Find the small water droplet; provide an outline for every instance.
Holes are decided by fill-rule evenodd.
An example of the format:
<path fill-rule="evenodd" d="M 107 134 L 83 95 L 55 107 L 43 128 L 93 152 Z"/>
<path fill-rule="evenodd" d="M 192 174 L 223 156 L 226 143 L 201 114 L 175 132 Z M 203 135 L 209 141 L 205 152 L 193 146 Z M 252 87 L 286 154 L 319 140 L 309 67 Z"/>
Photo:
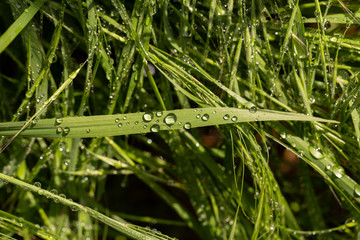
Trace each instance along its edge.
<path fill-rule="evenodd" d="M 204 121 L 210 120 L 208 119 L 210 118 L 208 114 L 204 114 L 201 119 Z"/>
<path fill-rule="evenodd" d="M 118 118 L 116 118 L 115 121 L 115 123 L 119 123 L 120 119 Z"/>
<path fill-rule="evenodd" d="M 126 120 L 128 118 L 125 116 L 124 115 L 123 120 Z"/>
<path fill-rule="evenodd" d="M 334 175 L 338 178 L 342 178 L 344 174 L 344 169 L 340 166 L 334 166 L 332 170 Z"/>
<path fill-rule="evenodd" d="M 144 125 L 143 128 L 146 129 L 147 127 L 147 125 Z"/>
<path fill-rule="evenodd" d="M 63 129 L 62 127 L 57 127 L 56 132 L 58 134 L 62 133 Z"/>
<path fill-rule="evenodd" d="M 188 129 L 187 130 L 191 129 L 191 123 L 187 122 L 184 124 L 184 129 Z"/>
<path fill-rule="evenodd" d="M 145 122 L 149 122 L 152 121 L 153 117 L 154 117 L 153 113 L 149 112 L 146 112 L 145 114 L 144 112 L 143 119 Z"/>
<path fill-rule="evenodd" d="M 215 109 L 214 111 L 212 111 L 213 114 L 217 114 L 216 113 Z"/>
<path fill-rule="evenodd" d="M 310 146 L 309 149 L 310 152 L 313 157 L 317 159 L 322 159 L 323 157 L 323 155 L 320 149 L 321 148 L 316 148 L 312 146 Z"/>
<path fill-rule="evenodd" d="M 354 188 L 354 192 L 357 197 L 360 197 L 360 184 L 356 184 Z"/>
<path fill-rule="evenodd" d="M 199 114 L 197 114 L 196 117 L 198 119 L 200 119 L 201 115 Z"/>
<path fill-rule="evenodd" d="M 152 133 L 153 132 L 159 132 L 160 128 L 161 127 L 157 124 L 153 124 L 155 125 L 152 125 L 150 129 Z"/>
<path fill-rule="evenodd" d="M 156 116 L 159 117 L 160 117 L 164 114 L 163 113 L 162 111 L 158 111 L 157 113 L 156 111 Z"/>
<path fill-rule="evenodd" d="M 256 113 L 257 112 L 257 108 L 254 106 L 253 106 L 249 108 L 249 112 L 252 113 Z"/>
<path fill-rule="evenodd" d="M 281 132 L 280 135 L 281 138 L 285 139 L 287 135 L 286 136 L 286 132 Z"/>
<path fill-rule="evenodd" d="M 168 125 L 172 125 L 176 123 L 177 119 L 176 115 L 172 113 L 170 113 L 165 117 L 164 122 Z"/>
<path fill-rule="evenodd" d="M 86 129 L 86 132 L 89 133 L 91 132 L 91 129 L 87 128 L 89 129 Z"/>
<path fill-rule="evenodd" d="M 235 122 L 239 119 L 235 116 L 234 116 L 230 119 L 234 122 Z"/>
<path fill-rule="evenodd" d="M 135 121 L 134 124 L 137 125 L 140 123 L 137 121 Z"/>
<path fill-rule="evenodd" d="M 43 195 L 44 194 L 44 190 L 42 189 L 40 189 L 36 192 L 40 195 Z"/>
<path fill-rule="evenodd" d="M 56 118 L 55 123 L 57 124 L 61 124 L 63 122 L 63 118 Z"/>
<path fill-rule="evenodd" d="M 121 123 L 120 122 L 117 126 L 120 128 L 121 128 L 123 124 Z"/>
<path fill-rule="evenodd" d="M 39 182 L 35 182 L 33 185 L 38 188 L 41 188 L 41 183 Z"/>
<path fill-rule="evenodd" d="M 228 120 L 230 118 L 229 114 L 225 114 L 223 117 L 224 120 Z"/>
<path fill-rule="evenodd" d="M 70 128 L 69 127 L 65 127 L 63 130 L 63 132 L 66 136 L 70 131 Z"/>

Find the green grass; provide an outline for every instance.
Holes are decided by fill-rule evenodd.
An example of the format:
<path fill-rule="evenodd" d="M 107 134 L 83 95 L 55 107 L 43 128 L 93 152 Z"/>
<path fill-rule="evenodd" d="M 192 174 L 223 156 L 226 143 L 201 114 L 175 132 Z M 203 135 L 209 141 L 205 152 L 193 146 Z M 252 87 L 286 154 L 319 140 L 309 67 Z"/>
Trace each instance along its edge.
<path fill-rule="evenodd" d="M 360 48 L 358 3 L 336 1 L 201 1 L 136 1 L 51 0 L 27 1 L 13 0 L 0 4 L 0 147 L 0 237 L 6 239 L 277 239 L 356 239 L 359 234 L 360 200 L 360 108 L 358 55 Z"/>

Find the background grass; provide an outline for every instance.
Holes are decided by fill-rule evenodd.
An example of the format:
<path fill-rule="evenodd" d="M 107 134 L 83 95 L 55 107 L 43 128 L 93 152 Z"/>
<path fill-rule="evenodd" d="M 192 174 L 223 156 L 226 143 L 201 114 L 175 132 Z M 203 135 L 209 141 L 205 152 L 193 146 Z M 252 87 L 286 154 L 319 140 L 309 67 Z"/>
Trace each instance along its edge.
<path fill-rule="evenodd" d="M 358 57 L 360 46 L 358 30 L 359 5 L 354 2 L 330 1 L 215 1 L 154 1 L 96 1 L 92 0 L 30 1 L 11 0 L 0 4 L 0 129 L 2 152 L 0 156 L 0 220 L 1 237 L 9 239 L 231 239 L 356 239 L 359 234 L 358 220 L 360 211 L 359 158 L 360 139 Z M 168 114 L 176 114 L 175 125 L 165 121 Z M 320 122 L 318 118 L 334 120 Z"/>

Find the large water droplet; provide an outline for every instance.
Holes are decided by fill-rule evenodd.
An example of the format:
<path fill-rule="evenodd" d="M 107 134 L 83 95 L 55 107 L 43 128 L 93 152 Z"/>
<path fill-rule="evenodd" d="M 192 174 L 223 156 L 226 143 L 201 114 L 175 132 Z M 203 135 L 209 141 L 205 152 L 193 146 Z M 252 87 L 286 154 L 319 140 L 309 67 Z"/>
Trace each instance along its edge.
<path fill-rule="evenodd" d="M 63 121 L 63 119 L 61 118 L 56 118 L 55 123 L 57 124 L 61 124 Z"/>
<path fill-rule="evenodd" d="M 312 146 L 311 147 L 310 145 L 309 150 L 311 154 L 314 158 L 319 159 L 323 158 L 323 155 L 320 149 L 321 148 L 316 148 Z"/>
<path fill-rule="evenodd" d="M 224 120 L 228 120 L 230 118 L 229 114 L 225 114 L 223 117 Z"/>
<path fill-rule="evenodd" d="M 209 118 L 210 118 L 208 114 L 205 114 L 202 116 L 202 120 L 205 121 L 209 120 Z"/>
<path fill-rule="evenodd" d="M 159 132 L 160 128 L 161 127 L 157 124 L 153 124 L 155 125 L 152 125 L 150 129 L 152 133 L 153 132 Z"/>
<path fill-rule="evenodd" d="M 154 116 L 154 114 L 150 112 L 146 112 L 143 116 L 143 120 L 146 122 L 148 122 L 152 121 L 152 120 Z"/>
<path fill-rule="evenodd" d="M 184 129 L 188 129 L 187 130 L 191 129 L 191 123 L 187 122 L 184 124 Z"/>
<path fill-rule="evenodd" d="M 165 117 L 164 122 L 168 125 L 172 125 L 176 123 L 177 119 L 176 115 L 172 113 L 170 113 Z"/>
<path fill-rule="evenodd" d="M 342 178 L 344 174 L 344 169 L 340 166 L 334 166 L 332 170 L 334 175 L 338 178 Z"/>
<path fill-rule="evenodd" d="M 254 106 L 253 106 L 249 108 L 249 112 L 252 113 L 256 113 L 257 112 L 257 108 Z"/>

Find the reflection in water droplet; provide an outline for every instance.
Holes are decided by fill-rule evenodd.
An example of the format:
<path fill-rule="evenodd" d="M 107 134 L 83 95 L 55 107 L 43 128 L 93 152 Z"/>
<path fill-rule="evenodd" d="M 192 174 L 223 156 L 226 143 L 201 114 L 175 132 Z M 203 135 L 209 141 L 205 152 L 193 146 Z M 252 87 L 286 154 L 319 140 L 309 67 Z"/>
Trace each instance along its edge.
<path fill-rule="evenodd" d="M 140 122 L 136 121 L 134 123 L 135 125 L 139 125 L 137 124 Z"/>
<path fill-rule="evenodd" d="M 159 132 L 160 128 L 161 127 L 157 124 L 153 124 L 155 125 L 152 125 L 150 129 L 152 133 L 153 132 Z"/>
<path fill-rule="evenodd" d="M 164 122 L 168 125 L 172 125 L 176 123 L 177 119 L 176 115 L 172 113 L 170 113 L 165 117 Z"/>
<path fill-rule="evenodd" d="M 235 122 L 239 119 L 235 116 L 234 116 L 230 119 L 234 122 Z"/>
<path fill-rule="evenodd" d="M 145 122 L 149 122 L 152 121 L 153 117 L 154 117 L 153 113 L 149 112 L 148 112 L 143 115 L 143 119 Z"/>
<path fill-rule="evenodd" d="M 147 125 L 144 125 L 143 128 L 146 129 L 147 127 Z"/>
<path fill-rule="evenodd" d="M 205 114 L 202 116 L 202 120 L 205 121 L 209 120 L 209 118 L 210 118 L 208 114 Z"/>
<path fill-rule="evenodd" d="M 323 155 L 320 149 L 321 148 L 316 148 L 312 146 L 310 146 L 309 149 L 310 152 L 313 157 L 317 159 L 322 159 L 323 157 Z"/>
<path fill-rule="evenodd" d="M 184 129 L 188 129 L 187 130 L 191 129 L 191 123 L 187 122 L 184 124 Z"/>
<path fill-rule="evenodd" d="M 253 106 L 249 108 L 249 112 L 252 113 L 256 113 L 257 112 L 257 108 L 254 106 Z"/>
<path fill-rule="evenodd" d="M 230 118 L 229 114 L 225 114 L 223 117 L 224 120 L 228 120 Z"/>
<path fill-rule="evenodd" d="M 43 195 L 44 194 L 44 190 L 40 189 L 36 192 L 40 195 Z"/>
<path fill-rule="evenodd" d="M 334 166 L 332 170 L 334 175 L 338 178 L 342 178 L 344 174 L 344 169 L 340 166 Z"/>
<path fill-rule="evenodd" d="M 211 113 L 216 114 L 216 111 L 215 110 Z"/>

